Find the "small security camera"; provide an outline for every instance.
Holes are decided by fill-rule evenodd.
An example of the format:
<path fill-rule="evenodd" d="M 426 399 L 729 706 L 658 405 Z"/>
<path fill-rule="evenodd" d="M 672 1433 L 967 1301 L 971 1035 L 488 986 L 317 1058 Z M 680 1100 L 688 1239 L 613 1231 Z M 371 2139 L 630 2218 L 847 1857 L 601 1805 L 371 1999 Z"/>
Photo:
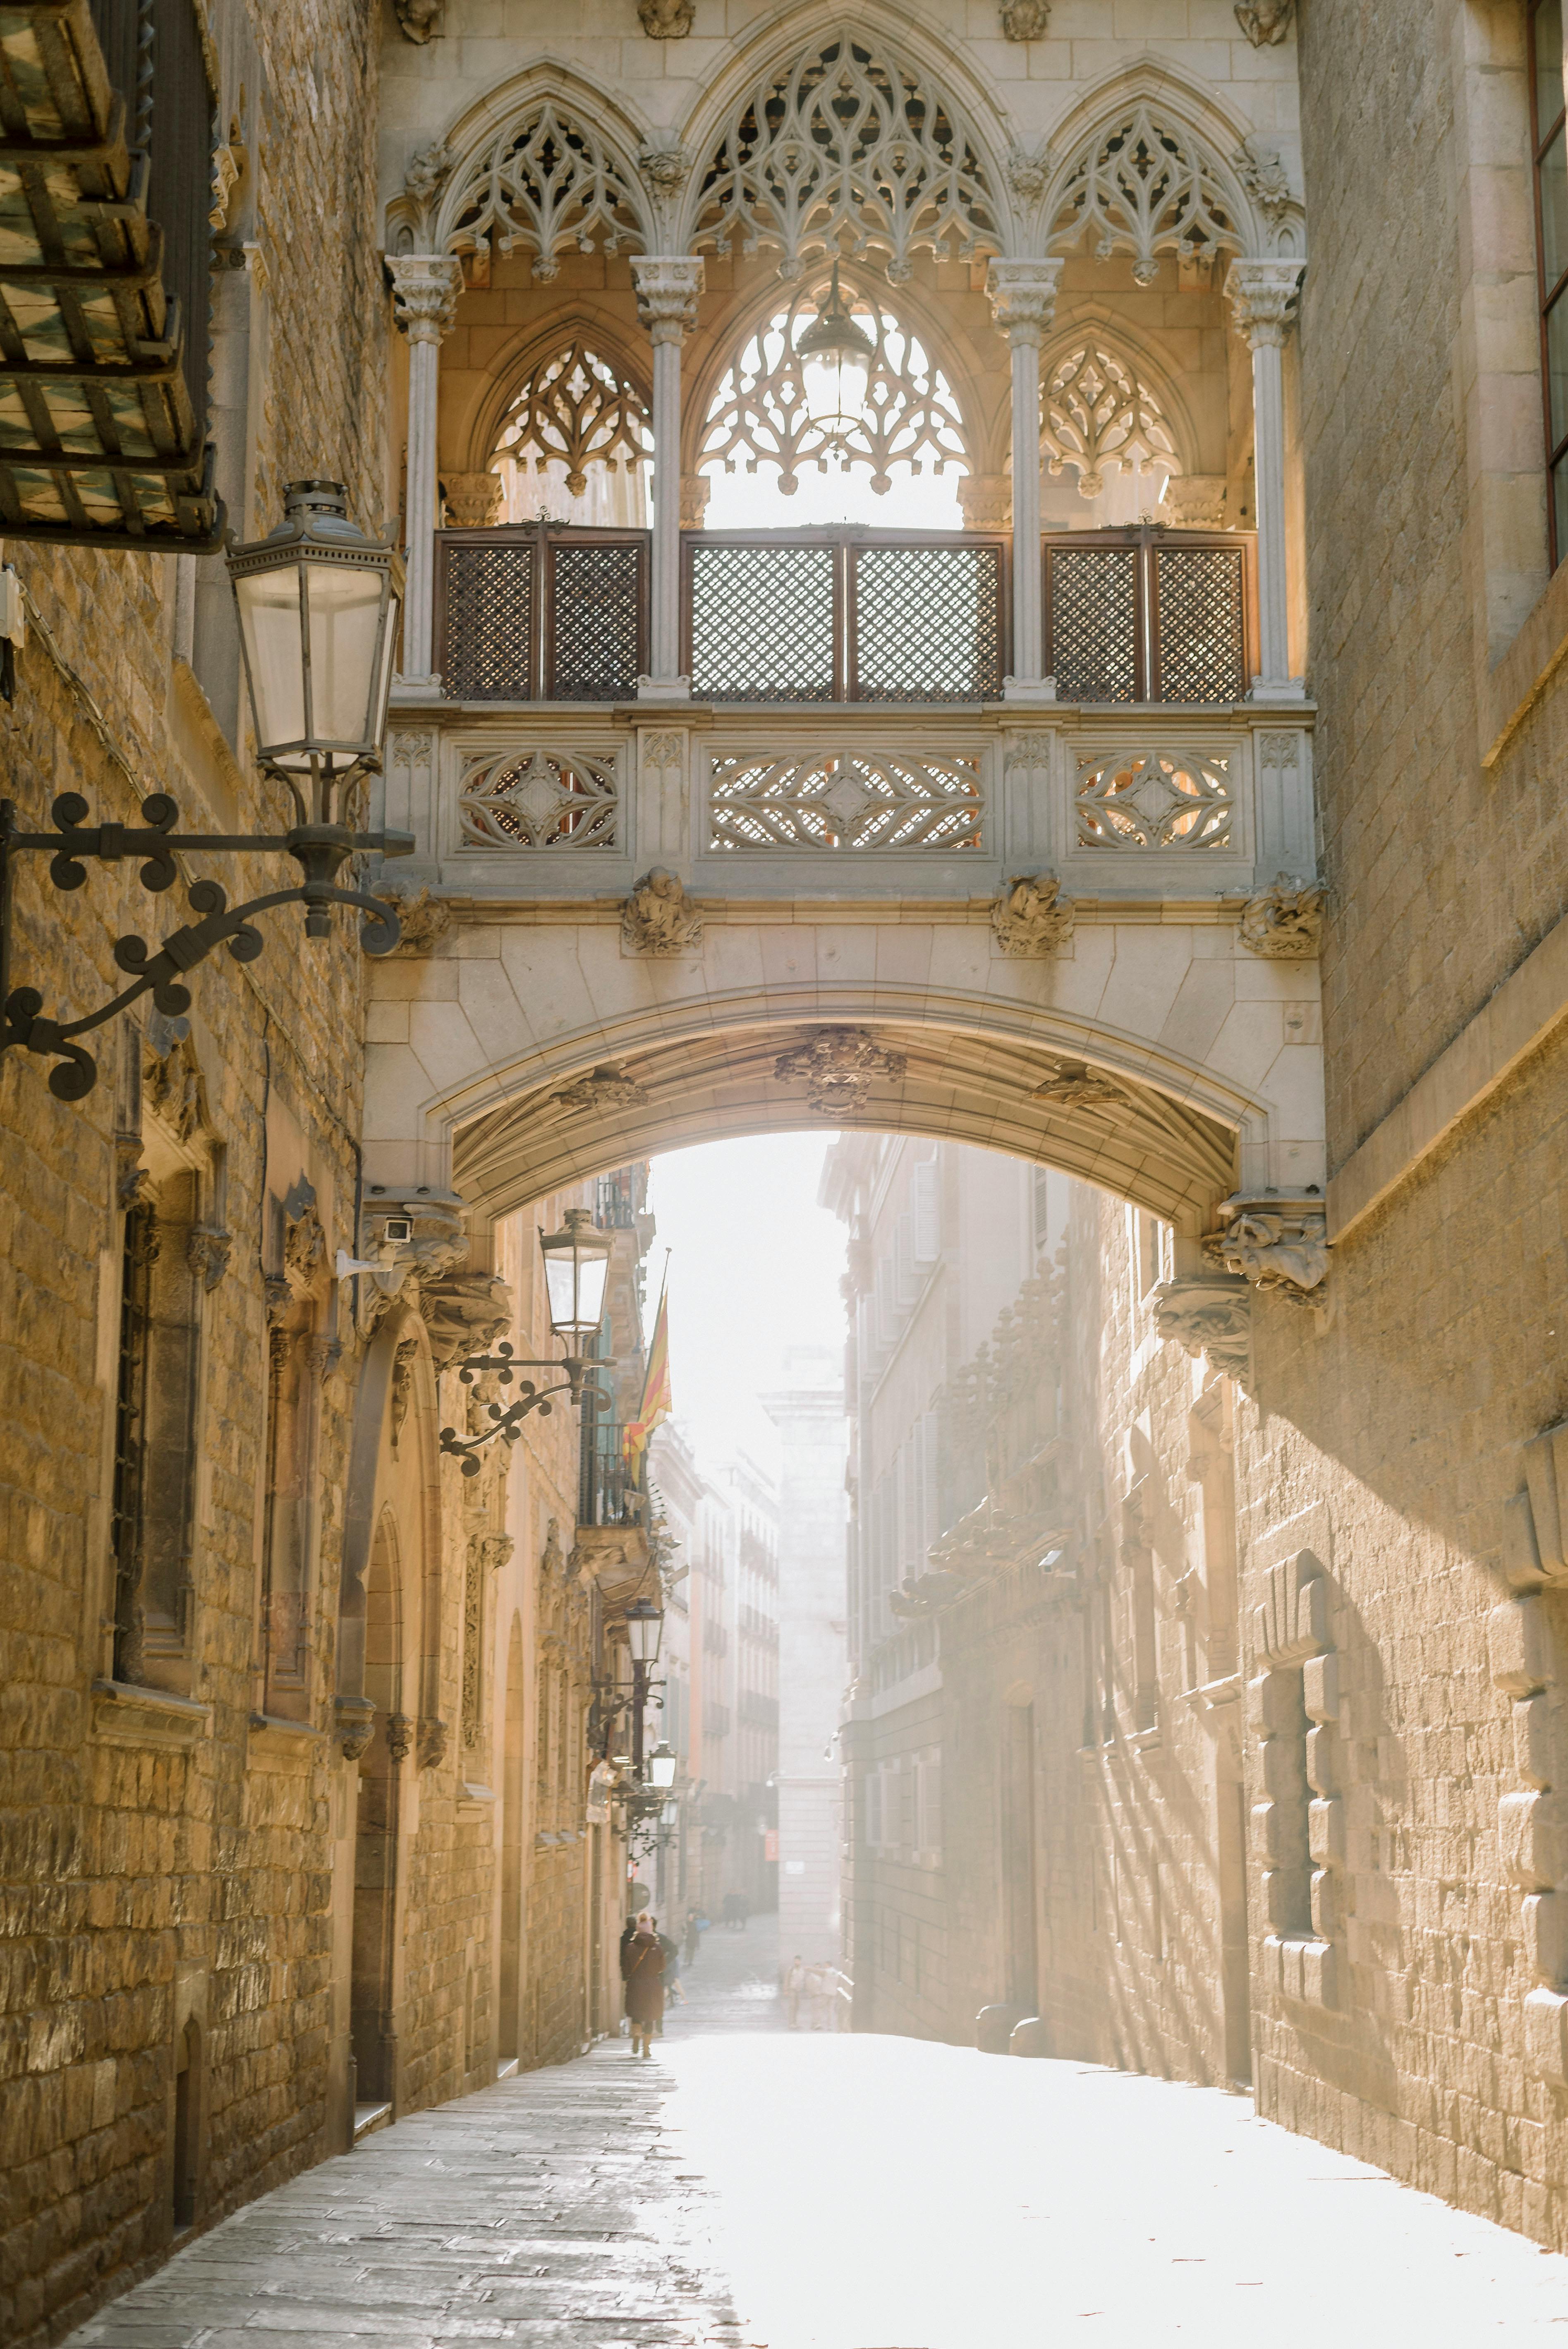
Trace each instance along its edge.
<path fill-rule="evenodd" d="M 383 1229 L 383 1236 L 386 1242 L 396 1244 L 407 1244 L 412 1241 L 412 1219 L 406 1216 L 390 1216 L 386 1219 Z"/>

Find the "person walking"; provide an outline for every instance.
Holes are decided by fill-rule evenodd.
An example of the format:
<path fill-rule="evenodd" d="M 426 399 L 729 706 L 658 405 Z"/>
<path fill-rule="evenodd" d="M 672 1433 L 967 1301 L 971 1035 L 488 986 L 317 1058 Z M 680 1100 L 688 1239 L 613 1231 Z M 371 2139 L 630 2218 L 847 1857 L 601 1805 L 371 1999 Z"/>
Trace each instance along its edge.
<path fill-rule="evenodd" d="M 686 2003 L 686 1998 L 681 1982 L 681 1956 L 679 1945 L 675 1939 L 659 1930 L 657 1917 L 650 1918 L 650 1923 L 657 1937 L 665 1961 L 663 1979 L 666 2000 L 675 2003 Z"/>
<path fill-rule="evenodd" d="M 798 2028 L 800 2001 L 805 1991 L 807 1981 L 807 1970 L 800 1955 L 796 1954 L 784 1976 L 783 1990 L 786 2007 L 788 2027 L 791 2030 Z"/>
<path fill-rule="evenodd" d="M 685 1947 L 685 1963 L 688 1967 L 695 1963 L 700 1948 L 700 1940 L 704 1920 L 696 1908 L 687 1909 L 684 1936 Z"/>
<path fill-rule="evenodd" d="M 651 2057 L 651 2038 L 663 2023 L 665 1954 L 648 1912 L 642 1912 L 636 1920 L 636 1931 L 623 1947 L 621 1961 L 634 2057 Z"/>

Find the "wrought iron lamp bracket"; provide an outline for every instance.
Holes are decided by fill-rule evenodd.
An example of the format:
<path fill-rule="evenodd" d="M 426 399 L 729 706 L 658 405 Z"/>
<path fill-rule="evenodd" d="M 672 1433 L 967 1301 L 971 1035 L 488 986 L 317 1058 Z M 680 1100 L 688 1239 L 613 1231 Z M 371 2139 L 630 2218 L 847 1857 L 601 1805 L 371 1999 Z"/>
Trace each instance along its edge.
<path fill-rule="evenodd" d="M 241 964 L 256 959 L 264 944 L 253 918 L 284 904 L 304 904 L 306 936 L 328 936 L 333 904 L 358 905 L 371 916 L 361 929 L 361 944 L 370 955 L 387 954 L 399 939 L 399 926 L 395 907 L 367 892 L 337 886 L 336 875 L 349 855 L 371 850 L 391 858 L 413 853 L 412 836 L 390 832 L 361 833 L 329 824 L 299 824 L 284 834 L 180 834 L 177 802 L 164 793 L 152 794 L 143 802 L 144 825 L 85 824 L 89 804 L 72 792 L 57 797 L 52 805 L 53 833 L 21 831 L 14 802 L 0 799 L 0 1052 L 12 1046 L 56 1057 L 48 1088 L 61 1101 L 83 1100 L 98 1081 L 98 1063 L 76 1040 L 150 992 L 159 1010 L 172 1018 L 188 1010 L 192 998 L 182 978 L 222 943 Z M 220 884 L 202 878 L 187 886 L 187 902 L 200 920 L 175 931 L 154 951 L 135 933 L 114 941 L 113 959 L 133 982 L 92 1013 L 68 1022 L 44 1014 L 42 995 L 33 988 L 10 988 L 12 858 L 26 853 L 49 855 L 48 877 L 55 889 L 69 893 L 86 885 L 88 860 L 108 864 L 140 857 L 140 884 L 155 895 L 169 890 L 179 880 L 175 849 L 226 853 L 281 853 L 292 856 L 304 876 L 300 885 L 263 895 L 232 909 Z"/>
<path fill-rule="evenodd" d="M 571 1355 L 561 1360 L 519 1357 L 504 1340 L 494 1353 L 469 1358 L 458 1366 L 460 1382 L 470 1387 L 478 1376 L 495 1372 L 503 1386 L 510 1386 L 519 1367 L 541 1367 L 565 1371 L 565 1381 L 556 1386 L 542 1388 L 532 1381 L 521 1381 L 516 1399 L 507 1406 L 492 1402 L 486 1405 L 493 1423 L 474 1435 L 462 1438 L 455 1427 L 442 1427 L 439 1442 L 441 1453 L 460 1458 L 462 1473 L 469 1476 L 480 1474 L 479 1450 L 500 1436 L 511 1444 L 519 1440 L 522 1421 L 536 1410 L 542 1418 L 550 1415 L 554 1396 L 567 1395 L 573 1406 L 581 1402 L 584 1381 L 596 1371 L 615 1367 L 611 1358 L 587 1359 Z"/>

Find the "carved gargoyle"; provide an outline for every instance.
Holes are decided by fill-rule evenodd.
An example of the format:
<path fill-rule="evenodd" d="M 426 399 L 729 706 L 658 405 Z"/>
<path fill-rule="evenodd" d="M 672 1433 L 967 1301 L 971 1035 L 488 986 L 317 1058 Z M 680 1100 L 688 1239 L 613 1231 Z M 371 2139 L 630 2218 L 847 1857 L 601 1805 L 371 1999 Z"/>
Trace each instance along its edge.
<path fill-rule="evenodd" d="M 694 949 L 702 940 L 702 924 L 693 909 L 681 879 L 663 867 L 653 867 L 638 883 L 622 908 L 622 939 L 629 949 L 655 957 L 671 957 Z"/>
<path fill-rule="evenodd" d="M 420 1283 L 418 1309 L 428 1330 L 433 1365 L 440 1372 L 465 1355 L 485 1353 L 511 1321 L 511 1290 L 500 1277 L 484 1272 L 447 1274 Z"/>
<path fill-rule="evenodd" d="M 395 11 L 404 36 L 417 45 L 427 45 L 438 32 L 445 0 L 395 0 Z"/>
<path fill-rule="evenodd" d="M 662 40 L 687 37 L 692 30 L 695 14 L 694 0 L 638 0 L 639 21 L 647 38 Z"/>
<path fill-rule="evenodd" d="M 1061 895 L 1059 880 L 1053 874 L 1015 876 L 1007 881 L 991 908 L 992 927 L 1002 953 L 1012 959 L 1043 957 L 1053 954 L 1071 934 L 1075 917 L 1072 901 Z"/>
<path fill-rule="evenodd" d="M 1287 36 L 1294 15 L 1295 0 L 1238 0 L 1234 9 L 1235 17 L 1248 41 L 1255 47 L 1282 43 Z"/>
<path fill-rule="evenodd" d="M 383 885 L 377 893 L 394 906 L 398 917 L 400 932 L 398 942 L 386 959 L 400 957 L 409 958 L 429 953 L 435 943 L 449 930 L 453 921 L 449 908 L 441 899 L 433 898 L 428 886 L 405 895 Z"/>

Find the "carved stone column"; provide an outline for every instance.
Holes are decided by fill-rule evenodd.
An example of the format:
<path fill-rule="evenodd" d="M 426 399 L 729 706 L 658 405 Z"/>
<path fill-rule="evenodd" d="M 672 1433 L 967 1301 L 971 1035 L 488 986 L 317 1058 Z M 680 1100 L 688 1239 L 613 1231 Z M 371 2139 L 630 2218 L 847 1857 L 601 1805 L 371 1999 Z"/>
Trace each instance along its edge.
<path fill-rule="evenodd" d="M 704 262 L 696 256 L 634 256 L 631 264 L 641 321 L 648 328 L 653 347 L 654 517 L 651 596 L 650 675 L 639 681 L 639 698 L 661 701 L 689 700 L 689 679 L 679 677 L 679 544 L 681 487 L 681 346 L 695 319 L 704 281 Z"/>
<path fill-rule="evenodd" d="M 1306 266 L 1301 260 L 1234 260 L 1224 282 L 1235 325 L 1252 352 L 1254 421 L 1254 493 L 1258 538 L 1259 661 L 1250 697 L 1255 701 L 1284 703 L 1305 699 L 1305 681 L 1290 676 L 1285 524 L 1283 347 L 1294 318 Z"/>
<path fill-rule="evenodd" d="M 985 285 L 995 324 L 1010 343 L 1012 367 L 1013 673 L 1003 688 L 1008 701 L 1036 702 L 1055 699 L 1054 684 L 1043 679 L 1043 658 L 1040 524 L 1040 423 L 1039 353 L 1042 337 L 1052 321 L 1063 260 L 992 259 Z"/>
<path fill-rule="evenodd" d="M 410 344 L 405 534 L 407 577 L 403 627 L 402 691 L 420 696 L 439 692 L 439 678 L 432 671 L 433 585 L 438 471 L 438 347 L 453 322 L 461 280 L 461 264 L 454 255 L 388 255 L 397 324 Z"/>

